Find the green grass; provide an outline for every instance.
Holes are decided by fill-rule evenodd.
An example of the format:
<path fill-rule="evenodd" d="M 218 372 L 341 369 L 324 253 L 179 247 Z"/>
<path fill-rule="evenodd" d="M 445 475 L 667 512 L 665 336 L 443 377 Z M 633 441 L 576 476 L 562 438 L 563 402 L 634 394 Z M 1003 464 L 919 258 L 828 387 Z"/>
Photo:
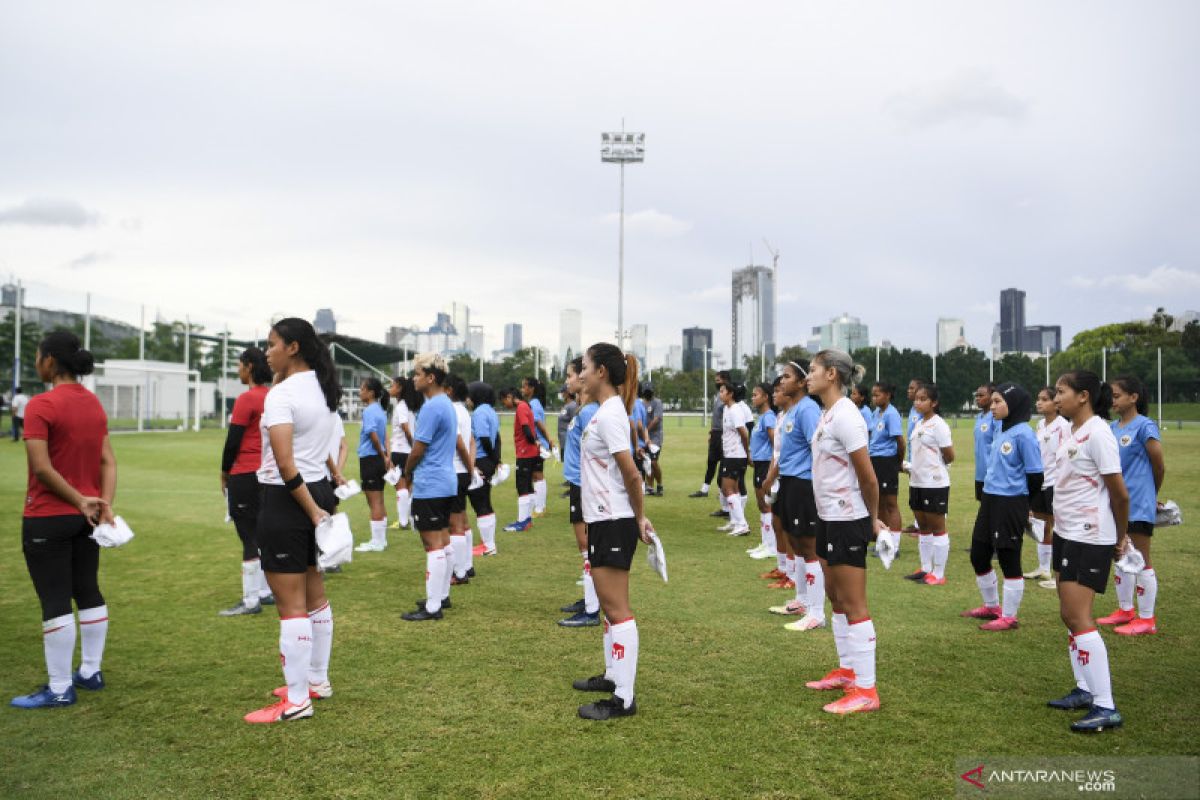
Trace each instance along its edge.
<path fill-rule="evenodd" d="M 916 566 L 913 539 L 890 573 L 870 564 L 870 601 L 879 636 L 880 713 L 843 719 L 821 713 L 827 698 L 802 686 L 835 664 L 830 632 L 791 634 L 765 608 L 786 598 L 756 577 L 766 567 L 743 556 L 747 542 L 713 532 L 712 501 L 686 499 L 703 474 L 704 427 L 669 421 L 664 459 L 668 497 L 649 500 L 649 513 L 666 545 L 672 582 L 661 584 L 638 553 L 630 583 L 642 640 L 636 717 L 603 724 L 579 721 L 570 680 L 601 668 L 600 631 L 558 629 L 558 606 L 578 598 L 578 562 L 553 468 L 551 512 L 528 534 L 499 534 L 500 556 L 476 561 L 480 579 L 454 591 L 455 607 L 442 623 L 419 625 L 398 620 L 423 592 L 424 562 L 414 534 L 393 532 L 387 553 L 361 555 L 328 585 L 337 623 L 331 675 L 337 692 L 310 721 L 275 727 L 247 726 L 240 719 L 281 682 L 274 614 L 225 620 L 215 614 L 239 597 L 239 545 L 232 527 L 223 525 L 216 470 L 222 440 L 219 432 L 114 436 L 121 474 L 117 508 L 138 534 L 129 547 L 103 553 L 101 581 L 113 618 L 104 668 L 109 687 L 68 709 L 33 712 L 0 707 L 0 798 L 450 797 L 931 797 L 954 791 L 956 758 L 973 756 L 1164 755 L 1200 753 L 1200 723 L 1196 714 L 1199 542 L 1189 525 L 1161 531 L 1154 539 L 1160 583 L 1160 635 L 1134 640 L 1105 634 L 1125 729 L 1091 739 L 1068 733 L 1069 717 L 1043 705 L 1072 685 L 1054 593 L 1029 586 L 1016 633 L 984 634 L 957 614 L 979 600 L 964 549 L 973 513 L 969 425 L 957 425 L 951 516 L 952 556 L 945 588 L 918 587 L 899 577 Z M 21 557 L 19 528 L 25 471 L 22 447 L 0 445 L 1 500 L 10 511 L 0 523 L 0 668 L 5 699 L 44 683 L 39 609 Z M 1166 432 L 1168 475 L 1164 496 L 1178 500 L 1189 523 L 1199 518 L 1200 431 Z M 501 525 L 516 511 L 511 481 L 497 493 Z M 349 503 L 358 538 L 367 533 L 365 502 Z M 1096 609 L 1105 614 L 1115 603 L 1111 587 Z"/>

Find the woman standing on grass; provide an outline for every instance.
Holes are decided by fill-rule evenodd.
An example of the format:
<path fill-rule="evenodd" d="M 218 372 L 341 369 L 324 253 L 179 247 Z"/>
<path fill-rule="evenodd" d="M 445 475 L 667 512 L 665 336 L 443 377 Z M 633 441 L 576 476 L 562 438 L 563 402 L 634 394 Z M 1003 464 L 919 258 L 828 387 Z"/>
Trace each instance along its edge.
<path fill-rule="evenodd" d="M 575 541 L 582 560 L 582 576 L 584 597 L 575 603 L 560 609 L 572 615 L 557 622 L 561 627 L 586 627 L 599 625 L 599 600 L 596 592 L 588 554 L 587 527 L 584 521 L 581 491 L 581 445 L 583 432 L 599 408 L 598 404 L 588 399 L 582 379 L 583 359 L 581 355 L 568 363 L 566 371 L 567 390 L 577 399 L 579 406 L 567 432 L 563 454 L 563 472 L 568 482 L 569 518 L 575 537 Z"/>
<path fill-rule="evenodd" d="M 541 454 L 542 449 L 549 451 L 551 447 L 549 435 L 545 425 L 545 408 L 546 394 L 545 385 L 535 377 L 525 377 L 522 383 L 522 394 L 532 412 L 539 449 L 532 475 L 533 489 L 533 517 L 540 517 L 545 513 L 547 498 L 547 486 L 544 476 L 544 458 Z"/>
<path fill-rule="evenodd" d="M 530 405 L 518 397 L 512 389 L 501 390 L 501 401 L 507 409 L 514 411 L 513 430 L 516 465 L 515 485 L 518 496 L 518 518 L 503 529 L 507 532 L 527 532 L 533 525 L 533 513 L 535 498 L 534 476 L 541 465 L 535 419 Z"/>
<path fill-rule="evenodd" d="M 67 706 L 76 703 L 75 687 L 95 691 L 105 688 L 101 667 L 108 625 L 108 610 L 98 585 L 99 545 L 90 537 L 96 524 L 113 522 L 112 504 L 116 490 L 117 467 L 107 432 L 107 418 L 96 396 L 77 381 L 93 371 L 93 358 L 73 333 L 59 330 L 48 334 L 38 346 L 34 362 L 39 378 L 54 388 L 31 399 L 26 407 L 23 434 L 27 449 L 28 479 L 22 527 L 22 547 L 26 564 L 41 605 L 43 642 L 48 681 L 40 691 L 12 698 L 12 706 L 29 709 Z M 71 669 L 77 632 L 71 601 L 78 609 L 82 662 L 74 674 Z"/>
<path fill-rule="evenodd" d="M 634 691 L 639 650 L 638 630 L 629 601 L 629 571 L 639 538 L 650 544 L 652 527 L 644 514 L 641 476 L 630 452 L 628 414 L 637 395 L 637 359 L 608 343 L 598 343 L 589 348 L 583 360 L 582 383 L 588 398 L 598 403 L 598 409 L 581 435 L 581 497 L 588 538 L 588 553 L 595 587 L 605 619 L 603 639 L 606 673 L 574 682 L 573 687 L 582 691 L 612 691 L 612 697 L 580 706 L 578 713 L 583 718 L 601 721 L 637 713 Z"/>
<path fill-rule="evenodd" d="M 730 510 L 730 523 L 717 529 L 726 532 L 731 536 L 742 536 L 749 533 L 749 527 L 746 521 L 744 503 L 746 498 L 741 493 L 748 461 L 749 432 L 747 427 L 752 421 L 752 415 L 744 402 L 745 388 L 742 384 L 723 383 L 719 391 L 719 397 L 726 407 L 722 416 L 722 436 L 721 489 Z"/>
<path fill-rule="evenodd" d="M 770 504 L 766 502 L 765 495 L 770 491 L 770 484 L 764 484 L 772 463 L 775 447 L 777 416 L 771 385 L 760 383 L 753 388 L 751 394 L 751 406 L 759 415 L 750 437 L 750 460 L 753 466 L 753 482 L 755 498 L 760 517 L 760 542 L 771 543 L 776 553 L 777 567 L 791 578 L 792 573 L 786 561 L 794 560 L 785 547 L 780 551 L 775 545 L 775 533 L 772 521 Z"/>
<path fill-rule="evenodd" d="M 457 422 L 458 439 L 453 463 L 457 482 L 457 491 L 451 505 L 450 526 L 452 585 L 469 584 L 468 571 L 473 571 L 471 564 L 472 532 L 467 511 L 467 497 L 475 467 L 476 444 L 473 439 L 471 415 L 466 406 L 468 391 L 466 382 L 459 376 L 452 374 L 448 377 L 448 395 L 452 400 Z"/>
<path fill-rule="evenodd" d="M 869 454 L 880 492 L 880 517 L 894 534 L 893 538 L 898 544 L 901 521 L 898 503 L 899 479 L 900 468 L 905 456 L 905 437 L 900 416 L 893 403 L 895 388 L 891 383 L 876 382 L 872 388 L 872 398 L 875 409 L 871 416 Z"/>
<path fill-rule="evenodd" d="M 876 687 L 876 634 L 866 599 L 866 554 L 868 544 L 879 535 L 887 535 L 885 523 L 877 518 L 879 487 L 869 458 L 867 429 L 857 408 L 846 396 L 849 385 L 861 379 L 863 370 L 848 354 L 835 350 L 823 350 L 814 357 L 807 379 L 809 393 L 819 398 L 824 409 L 812 440 L 812 468 L 814 496 L 818 514 L 816 547 L 825 575 L 827 593 L 832 605 L 832 626 L 840 666 L 821 679 L 807 683 L 806 687 L 819 690 L 846 689 L 843 698 L 823 706 L 826 713 L 845 714 L 875 711 L 881 706 Z"/>
<path fill-rule="evenodd" d="M 474 489 L 469 489 L 468 496 L 475 514 L 480 533 L 481 545 L 477 548 L 472 548 L 472 555 L 495 555 L 497 551 L 495 545 L 496 517 L 491 503 L 492 478 L 501 459 L 499 419 L 493 407 L 496 401 L 495 392 L 489 384 L 481 382 L 472 382 L 468 387 L 468 402 L 472 410 L 471 433 L 476 442 L 475 469 L 482 479 L 482 484 Z"/>
<path fill-rule="evenodd" d="M 996 387 L 991 383 L 985 383 L 977 388 L 974 395 L 976 406 L 979 411 L 975 418 L 973 427 L 974 449 L 974 467 L 975 497 L 977 501 L 982 501 L 983 488 L 992 441 L 995 435 L 996 424 L 991 411 L 992 397 Z"/>
<path fill-rule="evenodd" d="M 1058 448 L 1069 434 L 1070 424 L 1066 418 L 1058 414 L 1054 387 L 1048 386 L 1039 390 L 1036 402 L 1037 412 L 1043 416 L 1038 422 L 1036 433 L 1042 458 L 1044 476 L 1041 491 L 1030 498 L 1030 515 L 1041 523 L 1042 534 L 1037 547 L 1038 567 L 1024 574 L 1025 579 L 1040 580 L 1039 586 L 1049 589 L 1056 589 L 1052 566 L 1052 542 L 1054 522 L 1053 509 L 1054 488 L 1056 481 L 1055 461 Z M 1037 533 L 1038 527 L 1034 525 L 1033 530 Z"/>
<path fill-rule="evenodd" d="M 1056 526 L 1053 544 L 1061 616 L 1068 629 L 1069 654 L 1076 685 L 1066 696 L 1048 702 L 1049 707 L 1065 710 L 1088 709 L 1088 713 L 1070 726 L 1075 732 L 1097 732 L 1121 726 L 1123 721 L 1114 701 L 1106 646 L 1093 620 L 1094 595 L 1106 591 L 1109 564 L 1124 548 L 1130 506 L 1117 441 L 1105 420 L 1113 397 L 1109 386 L 1102 383 L 1096 374 L 1086 371 L 1073 371 L 1058 378 L 1055 400 L 1060 413 L 1071 421 L 1071 430 L 1056 454 L 1056 488 L 1053 507 Z"/>
<path fill-rule="evenodd" d="M 914 427 L 910 441 L 910 473 L 909 505 L 915 516 L 920 530 L 918 544 L 921 566 L 918 572 L 906 577 L 928 585 L 945 585 L 944 573 L 950 550 L 950 544 L 946 526 L 950 488 L 949 464 L 955 459 L 950 428 L 940 415 L 939 393 L 936 384 L 924 383 L 917 391 L 914 398 L 914 407 L 921 416 Z"/>
<path fill-rule="evenodd" d="M 258 347 L 249 347 L 239 356 L 239 379 L 249 389 L 235 399 L 222 457 L 221 478 L 222 489 L 225 494 L 229 513 L 242 544 L 242 598 L 238 604 L 219 612 L 220 617 L 261 613 L 262 602 L 272 600 L 261 565 L 256 538 L 256 532 L 260 495 L 257 471 L 261 464 L 262 442 L 260 423 L 265 400 L 273 376 L 264 354 Z"/>
<path fill-rule="evenodd" d="M 280 653 L 286 685 L 274 691 L 280 701 L 244 716 L 248 723 L 284 722 L 313 716 L 312 698 L 328 698 L 332 693 L 328 675 L 334 621 L 321 574 L 317 569 L 316 527 L 334 511 L 337 502 L 327 472 L 330 438 L 330 413 L 337 410 L 342 391 L 330 355 L 310 323 L 300 318 L 284 318 L 270 328 L 266 358 L 278 382 L 267 393 L 261 422 L 263 453 L 257 479 L 263 487 L 257 534 L 262 564 L 275 597 L 280 619 Z"/>
<path fill-rule="evenodd" d="M 392 416 L 392 429 L 390 439 L 390 455 L 391 467 L 400 469 L 400 476 L 396 486 L 397 521 L 391 526 L 396 529 L 409 527 L 412 500 L 411 493 L 411 478 L 404 471 L 408 455 L 411 451 L 414 438 L 415 416 L 420 407 L 422 398 L 413 385 L 411 378 L 398 376 L 393 378 L 389 388 L 389 394 L 396 404 Z"/>
<path fill-rule="evenodd" d="M 387 520 L 383 492 L 385 484 L 384 476 L 388 469 L 387 432 L 387 411 L 390 404 L 390 395 L 384 392 L 382 384 L 378 378 L 370 377 L 362 381 L 359 391 L 359 399 L 364 405 L 361 421 L 360 437 L 357 452 L 359 458 L 361 486 L 369 507 L 371 539 L 355 548 L 357 552 L 381 552 L 387 549 Z"/>

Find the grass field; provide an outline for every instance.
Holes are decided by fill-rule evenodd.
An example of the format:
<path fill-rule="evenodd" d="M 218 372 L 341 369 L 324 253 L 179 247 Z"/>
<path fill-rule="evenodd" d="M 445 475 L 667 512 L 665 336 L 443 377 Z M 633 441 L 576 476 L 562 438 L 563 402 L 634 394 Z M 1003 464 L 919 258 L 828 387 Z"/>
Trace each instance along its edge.
<path fill-rule="evenodd" d="M 767 568 L 742 554 L 750 542 L 714 532 L 713 501 L 686 499 L 702 477 L 706 433 L 698 423 L 672 423 L 664 452 L 667 497 L 648 499 L 648 512 L 667 548 L 671 583 L 652 575 L 639 550 L 630 584 L 641 635 L 637 716 L 604 724 L 578 720 L 574 709 L 589 698 L 570 689 L 570 679 L 594 674 L 602 667 L 599 629 L 560 630 L 558 606 L 579 598 L 578 563 L 553 467 L 551 512 L 527 534 L 499 534 L 500 556 L 476 560 L 479 579 L 453 591 L 454 608 L 441 623 L 409 624 L 398 619 L 423 593 L 424 561 L 414 533 L 393 531 L 385 554 L 363 554 L 327 583 L 336 621 L 331 677 L 336 691 L 308 722 L 249 727 L 240 716 L 266 703 L 280 676 L 275 615 L 221 619 L 215 613 L 238 599 L 240 549 L 232 526 L 223 525 L 217 474 L 221 432 L 114 436 L 120 472 L 117 508 L 138 535 L 127 548 L 103 552 L 101 582 L 112 618 L 104 670 L 109 686 L 68 709 L 32 712 L 0 707 L 0 798 L 577 797 L 938 797 L 954 792 L 958 757 L 1200 755 L 1200 719 L 1195 701 L 1200 613 L 1198 550 L 1200 430 L 1167 431 L 1167 498 L 1178 500 L 1188 524 L 1155 534 L 1155 559 L 1160 577 L 1160 635 L 1132 640 L 1105 634 L 1125 729 L 1094 738 L 1070 734 L 1067 716 L 1043 705 L 1072 686 L 1055 594 L 1029 585 L 1016 632 L 984 634 L 957 613 L 979 601 L 965 551 L 973 513 L 969 425 L 957 426 L 950 522 L 952 553 L 946 587 L 915 586 L 900 576 L 916 567 L 914 539 L 890 572 L 870 563 L 870 604 L 878 632 L 880 713 L 838 719 L 820 711 L 830 698 L 802 686 L 836 664 L 829 630 L 789 634 L 765 608 L 786 598 L 756 577 Z M 9 511 L 0 523 L 0 661 L 3 699 L 33 690 L 45 682 L 38 607 L 19 547 L 25 472 L 23 447 L 0 443 L 0 501 Z M 511 481 L 496 494 L 501 525 L 514 517 L 515 494 Z M 348 503 L 358 539 L 367 535 L 365 502 Z M 1105 614 L 1116 604 L 1111 586 L 1096 608 Z"/>

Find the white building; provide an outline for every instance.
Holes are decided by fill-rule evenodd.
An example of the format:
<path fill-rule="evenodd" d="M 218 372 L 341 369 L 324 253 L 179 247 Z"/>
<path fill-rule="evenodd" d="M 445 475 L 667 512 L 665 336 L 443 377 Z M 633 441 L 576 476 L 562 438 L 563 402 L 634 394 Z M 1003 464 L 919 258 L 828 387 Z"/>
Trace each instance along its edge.
<path fill-rule="evenodd" d="M 967 344 L 965 337 L 965 324 L 962 319 L 950 318 L 939 318 L 937 324 L 937 352 L 939 356 L 953 349 L 965 348 Z"/>
<path fill-rule="evenodd" d="M 808 349 L 812 354 L 824 349 L 835 349 L 850 353 L 869 346 L 869 333 L 868 326 L 862 323 L 860 319 L 845 313 L 839 317 L 834 318 L 826 325 L 814 326 L 812 330 L 813 337 L 808 340 Z"/>
<path fill-rule="evenodd" d="M 682 369 L 682 347 L 679 345 L 669 345 L 667 349 L 665 361 L 665 368 L 671 370 L 678 371 Z"/>
<path fill-rule="evenodd" d="M 732 280 L 732 352 L 735 369 L 744 367 L 746 357 L 758 357 L 764 353 L 767 359 L 774 359 L 776 350 L 775 317 L 775 278 L 772 270 L 762 266 L 748 266 L 733 271 Z"/>
<path fill-rule="evenodd" d="M 559 363 L 565 363 L 569 354 L 572 358 L 581 354 L 582 342 L 582 312 L 577 309 L 562 309 L 560 313 L 559 347 L 557 355 Z"/>
<path fill-rule="evenodd" d="M 630 329 L 630 351 L 638 358 L 640 367 L 644 371 L 648 364 L 648 326 L 645 324 L 633 324 Z"/>

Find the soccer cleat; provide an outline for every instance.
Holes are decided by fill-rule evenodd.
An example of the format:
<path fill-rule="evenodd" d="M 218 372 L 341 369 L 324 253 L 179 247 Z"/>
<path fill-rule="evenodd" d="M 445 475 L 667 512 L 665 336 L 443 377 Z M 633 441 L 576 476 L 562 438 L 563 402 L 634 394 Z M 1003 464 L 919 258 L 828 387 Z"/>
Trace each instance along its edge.
<path fill-rule="evenodd" d="M 227 617 L 242 615 L 249 615 L 260 614 L 262 610 L 261 602 L 252 606 L 246 606 L 243 600 L 236 605 L 218 612 L 218 616 Z"/>
<path fill-rule="evenodd" d="M 503 530 L 507 532 L 523 532 L 527 531 L 531 528 L 533 523 L 531 518 L 529 519 L 515 521 L 506 526 Z"/>
<path fill-rule="evenodd" d="M 565 613 L 574 614 L 580 613 L 585 611 L 585 600 L 582 598 L 574 603 L 560 607 L 560 611 Z"/>
<path fill-rule="evenodd" d="M 730 521 L 714 529 L 718 532 L 728 532 L 732 531 L 735 527 L 735 523 Z"/>
<path fill-rule="evenodd" d="M 1054 590 L 1058 587 L 1056 581 L 1053 577 L 1048 580 L 1040 581 L 1038 584 L 1039 587 L 1045 589 Z"/>
<path fill-rule="evenodd" d="M 615 696 L 580 706 L 577 712 L 581 718 L 598 721 L 605 721 L 616 717 L 633 716 L 637 710 L 635 701 L 631 700 L 628 706 L 625 706 L 624 701 Z"/>
<path fill-rule="evenodd" d="M 767 580 L 778 580 L 787 577 L 786 574 L 777 568 L 775 568 L 768 572 L 760 575 L 760 578 Z"/>
<path fill-rule="evenodd" d="M 389 530 L 400 530 L 401 526 L 399 520 L 397 520 L 389 525 Z"/>
<path fill-rule="evenodd" d="M 603 675 L 598 675 L 583 679 L 578 679 L 572 682 L 573 688 L 580 691 L 597 692 L 614 692 L 616 687 L 614 682 Z"/>
<path fill-rule="evenodd" d="M 1075 687 L 1066 695 L 1060 698 L 1054 699 L 1047 702 L 1047 706 L 1061 710 L 1074 710 L 1082 708 L 1091 708 L 1093 701 L 1093 697 L 1091 693 L 1077 687 Z"/>
<path fill-rule="evenodd" d="M 387 549 L 385 545 L 372 541 L 368 541 L 360 544 L 355 548 L 355 552 L 381 552 Z"/>
<path fill-rule="evenodd" d="M 98 691 L 104 689 L 106 685 L 100 670 L 96 671 L 90 678 L 84 678 L 80 671 L 76 670 L 73 674 L 73 686 L 90 691 Z"/>
<path fill-rule="evenodd" d="M 934 586 L 945 585 L 946 581 L 944 577 L 939 578 L 930 573 L 931 574 L 926 574 L 920 582 L 926 585 Z"/>
<path fill-rule="evenodd" d="M 750 533 L 750 529 L 748 525 L 743 524 L 732 528 L 728 531 L 728 535 L 734 537 L 746 536 Z"/>
<path fill-rule="evenodd" d="M 27 695 L 14 697 L 10 704 L 15 707 L 29 709 L 63 707 L 72 705 L 76 703 L 77 697 L 73 686 L 69 686 L 66 690 L 60 693 L 53 692 L 48 685 L 38 691 Z"/>
<path fill-rule="evenodd" d="M 928 573 L 922 570 L 918 570 L 908 575 L 905 575 L 904 578 L 915 582 L 921 582 L 925 578 Z"/>
<path fill-rule="evenodd" d="M 443 599 L 441 606 L 442 609 L 449 609 L 453 607 L 450 597 L 447 597 Z M 418 609 L 424 610 L 426 606 L 426 599 L 423 598 L 416 601 L 416 605 Z"/>
<path fill-rule="evenodd" d="M 286 698 L 276 703 L 245 715 L 244 720 L 249 723 L 256 724 L 263 724 L 289 721 L 313 717 L 313 708 L 311 700 L 306 698 L 305 702 L 299 705 L 293 705 Z"/>
<path fill-rule="evenodd" d="M 1132 622 L 1136 618 L 1136 614 L 1132 608 L 1127 610 L 1119 608 L 1108 616 L 1100 618 L 1096 620 L 1097 624 L 1106 625 L 1121 625 Z"/>
<path fill-rule="evenodd" d="M 984 623 L 979 626 L 979 630 L 990 631 L 998 631 L 1019 629 L 1019 624 L 1017 618 L 1004 616 L 1003 615 L 995 619 Z"/>
<path fill-rule="evenodd" d="M 481 543 L 472 548 L 472 556 L 482 556 L 486 552 L 487 548 L 486 544 Z"/>
<path fill-rule="evenodd" d="M 800 619 L 784 625 L 785 630 L 797 631 L 806 631 L 825 627 L 826 623 L 824 619 L 820 619 L 805 613 Z"/>
<path fill-rule="evenodd" d="M 260 604 L 266 606 L 272 606 L 276 605 L 275 599 L 273 594 L 269 594 L 265 596 L 260 596 Z"/>
<path fill-rule="evenodd" d="M 581 611 L 567 618 L 558 621 L 558 625 L 562 627 L 591 627 L 600 625 L 599 612 L 589 614 L 585 611 Z"/>
<path fill-rule="evenodd" d="M 469 585 L 470 579 L 464 575 L 461 579 L 456 575 L 452 575 L 450 582 L 451 586 L 464 585 Z"/>
<path fill-rule="evenodd" d="M 308 684 L 309 698 L 314 700 L 323 699 L 327 699 L 333 695 L 331 684 L 327 681 L 320 684 Z M 288 692 L 286 685 L 274 689 L 272 693 L 275 697 L 286 700 Z"/>
<path fill-rule="evenodd" d="M 476 578 L 476 573 L 474 567 L 469 567 L 466 574 L 466 578 Z"/>
<path fill-rule="evenodd" d="M 484 551 L 483 556 L 494 556 L 498 554 L 497 549 L 493 548 L 492 549 Z"/>
<path fill-rule="evenodd" d="M 823 710 L 829 713 L 841 715 L 879 710 L 880 702 L 875 686 L 868 689 L 854 687 L 839 699 L 823 706 Z"/>
<path fill-rule="evenodd" d="M 662 485 L 659 485 L 656 489 L 655 496 L 660 497 L 664 497 L 664 489 Z"/>
<path fill-rule="evenodd" d="M 532 512 L 532 518 L 541 518 L 545 516 L 545 509 L 541 510 L 536 510 Z"/>
<path fill-rule="evenodd" d="M 779 615 L 792 616 L 798 616 L 806 614 L 806 607 L 800 602 L 794 599 L 785 605 L 773 606 L 768 609 L 770 613 Z"/>
<path fill-rule="evenodd" d="M 1023 574 L 1023 577 L 1028 580 L 1041 580 L 1050 579 L 1052 576 L 1050 572 L 1038 568 Z"/>
<path fill-rule="evenodd" d="M 795 583 L 789 578 L 785 577 L 777 581 L 768 584 L 767 588 L 776 589 L 795 589 Z"/>
<path fill-rule="evenodd" d="M 423 604 L 415 610 L 402 614 L 401 618 L 406 621 L 420 621 L 439 620 L 443 619 L 443 613 L 441 609 L 431 613 L 427 611 Z"/>
<path fill-rule="evenodd" d="M 761 560 L 772 559 L 776 557 L 776 554 L 773 548 L 765 548 L 764 550 L 757 554 L 750 556 L 755 560 Z"/>
<path fill-rule="evenodd" d="M 960 613 L 961 617 L 989 620 L 998 619 L 1002 614 L 1002 610 L 1000 606 L 981 606 Z"/>
<path fill-rule="evenodd" d="M 709 495 L 707 491 L 697 491 L 693 492 L 688 495 L 689 498 L 705 498 Z"/>
<path fill-rule="evenodd" d="M 1119 712 L 1115 709 L 1108 709 L 1093 705 L 1087 715 L 1070 725 L 1073 732 L 1088 733 L 1097 733 L 1122 726 L 1123 720 Z"/>
<path fill-rule="evenodd" d="M 855 674 L 852 669 L 839 667 L 831 671 L 821 679 L 806 682 L 805 686 L 810 689 L 821 691 L 852 688 L 855 680 Z"/>
<path fill-rule="evenodd" d="M 730 512 L 719 509 L 712 512 L 708 516 L 715 518 L 724 518 L 728 519 L 730 516 Z"/>
<path fill-rule="evenodd" d="M 1153 617 L 1148 619 L 1138 617 L 1128 624 L 1117 626 L 1113 631 L 1118 634 L 1127 636 L 1148 635 L 1157 633 L 1156 621 Z"/>

